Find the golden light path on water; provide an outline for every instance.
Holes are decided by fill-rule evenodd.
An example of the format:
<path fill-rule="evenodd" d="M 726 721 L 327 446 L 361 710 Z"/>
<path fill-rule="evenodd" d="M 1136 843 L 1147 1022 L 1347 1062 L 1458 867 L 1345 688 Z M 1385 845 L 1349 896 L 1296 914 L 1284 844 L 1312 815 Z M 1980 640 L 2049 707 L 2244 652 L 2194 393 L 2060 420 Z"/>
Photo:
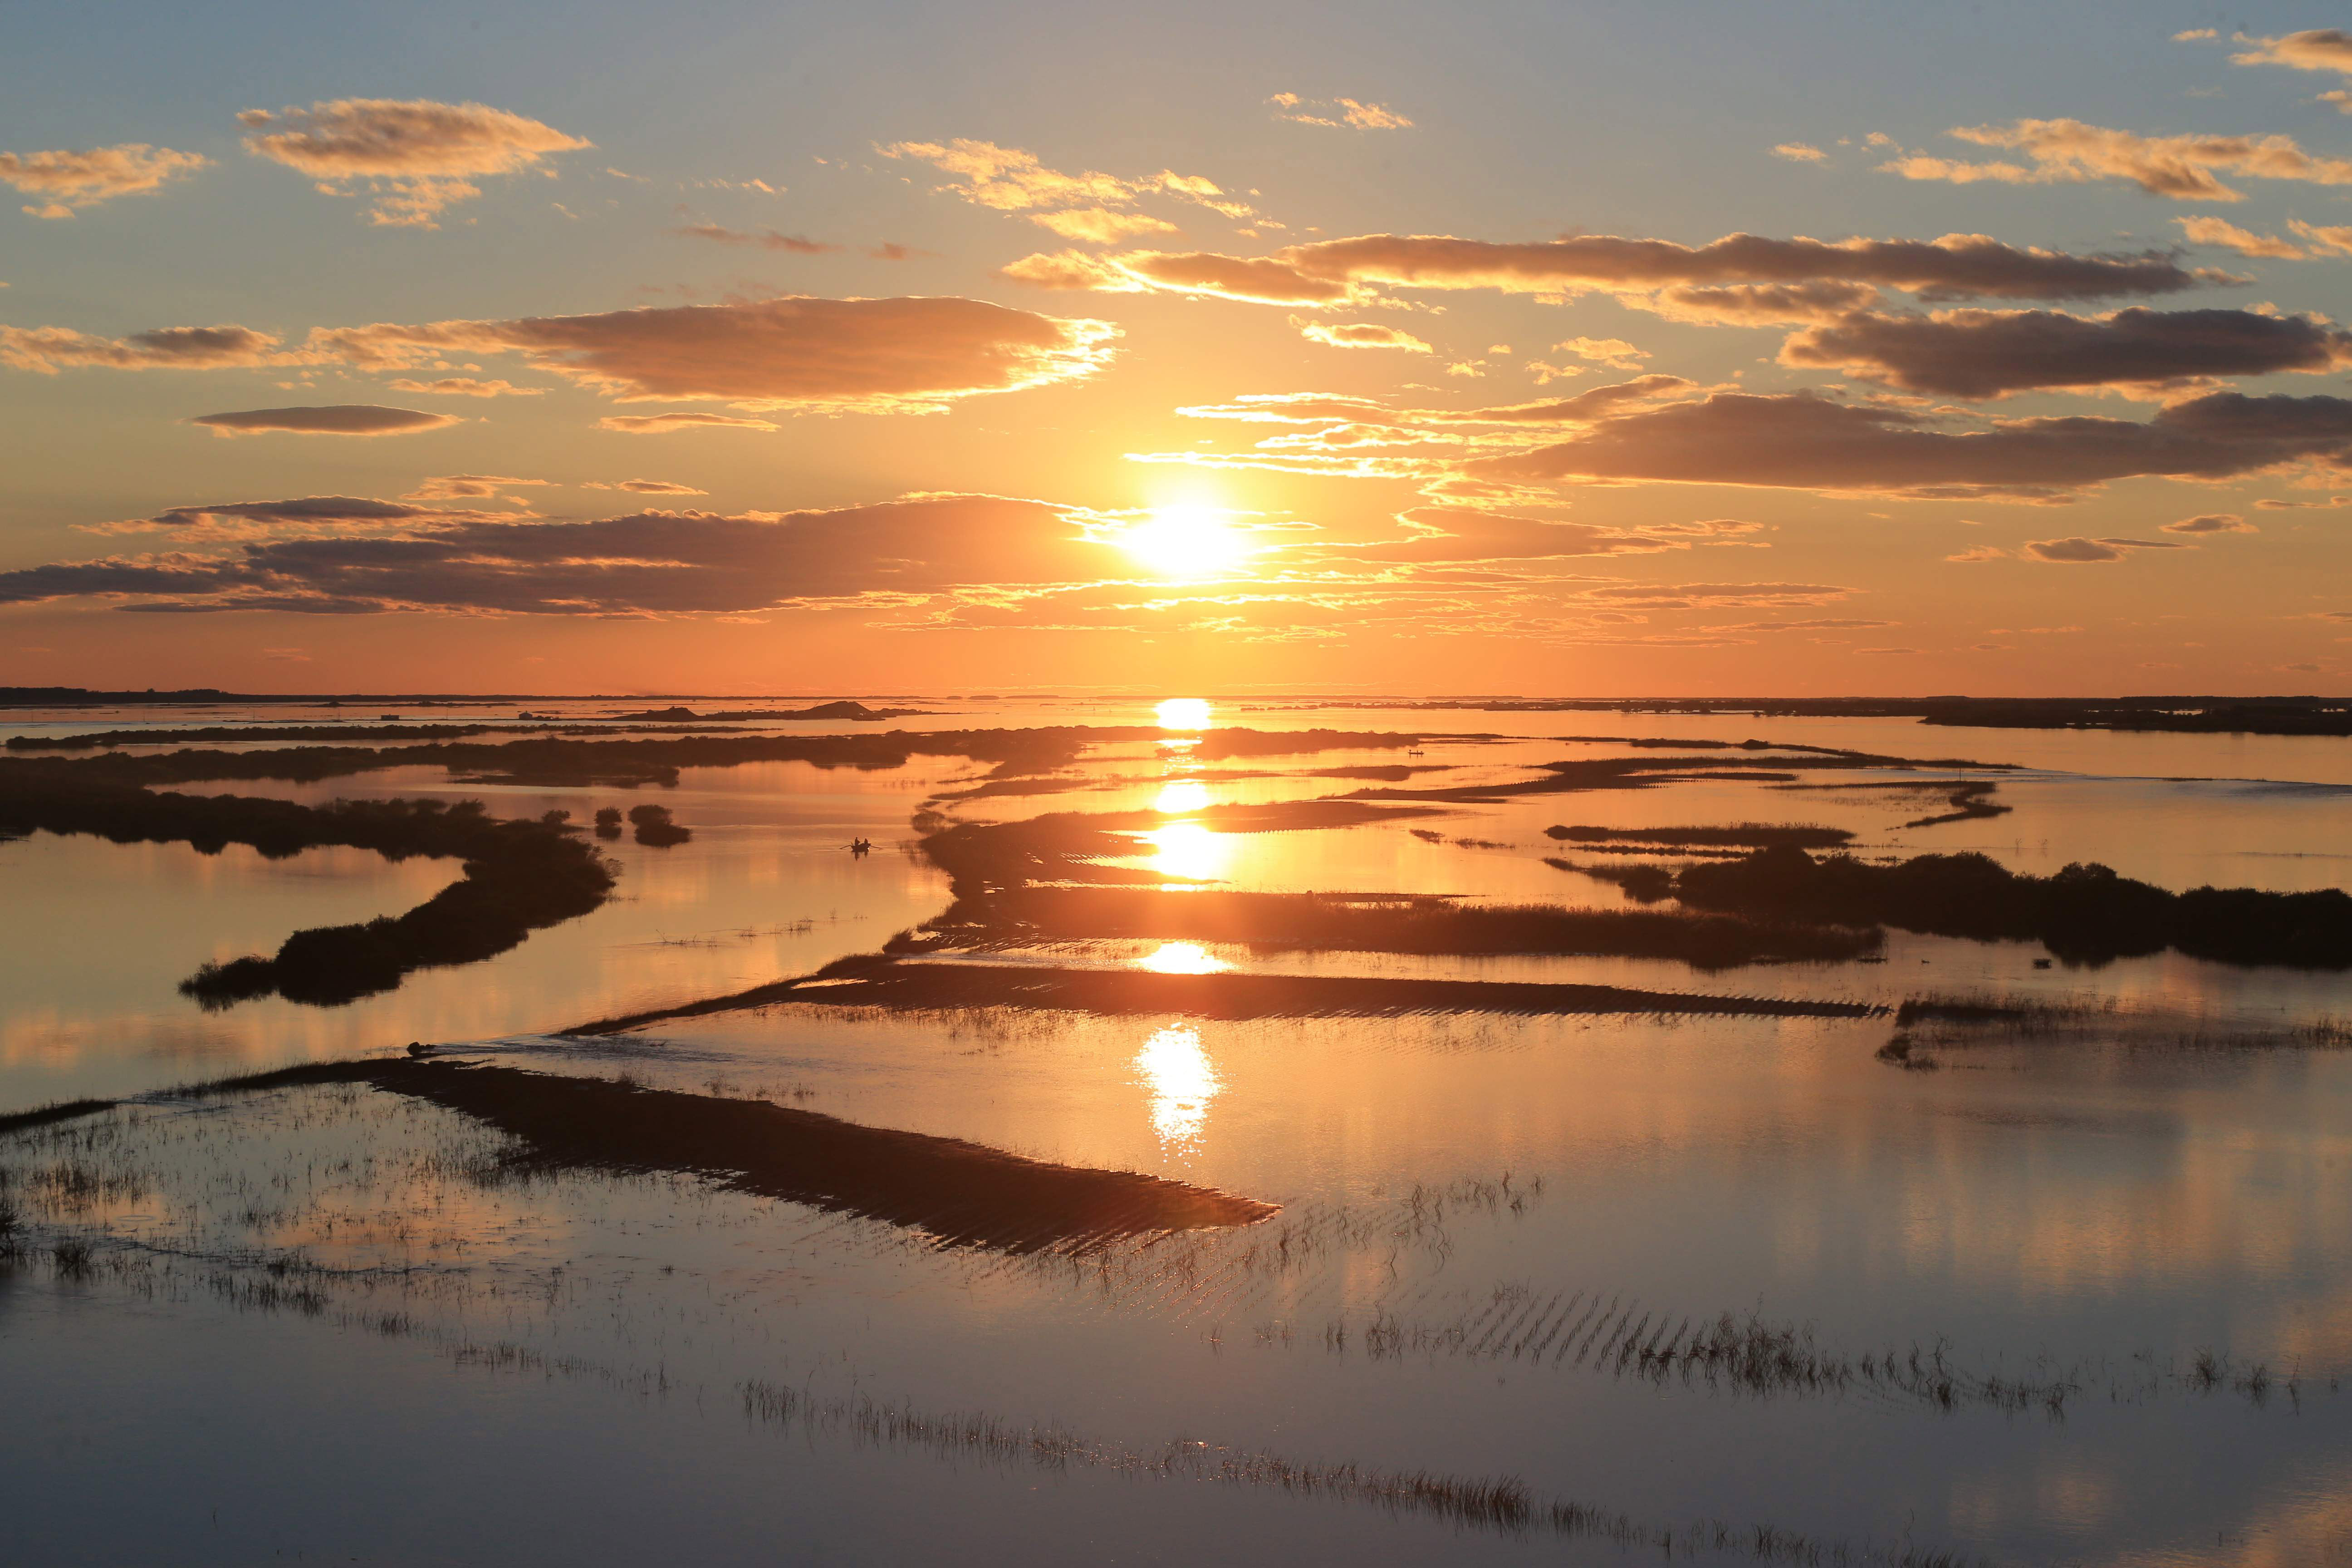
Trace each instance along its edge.
<path fill-rule="evenodd" d="M 1135 961 L 1140 968 L 1161 973 L 1201 974 L 1221 973 L 1231 969 L 1233 965 L 1210 954 L 1200 943 L 1189 941 L 1163 942 L 1159 948 Z"/>
<path fill-rule="evenodd" d="M 1165 816 L 1182 816 L 1200 811 L 1209 803 L 1209 792 L 1205 782 L 1194 779 L 1180 779 L 1170 782 L 1162 786 L 1154 803 L 1154 808 Z"/>
<path fill-rule="evenodd" d="M 1198 1151 L 1211 1102 L 1222 1089 L 1222 1079 L 1202 1047 L 1197 1028 L 1176 1025 L 1160 1028 L 1144 1041 L 1133 1060 L 1139 1082 L 1150 1094 L 1150 1119 L 1164 1152 L 1190 1154 Z"/>
<path fill-rule="evenodd" d="M 1137 836 L 1151 851 L 1150 868 L 1169 877 L 1190 880 L 1221 880 L 1230 867 L 1234 850 L 1233 836 L 1216 833 L 1194 822 L 1176 822 Z"/>

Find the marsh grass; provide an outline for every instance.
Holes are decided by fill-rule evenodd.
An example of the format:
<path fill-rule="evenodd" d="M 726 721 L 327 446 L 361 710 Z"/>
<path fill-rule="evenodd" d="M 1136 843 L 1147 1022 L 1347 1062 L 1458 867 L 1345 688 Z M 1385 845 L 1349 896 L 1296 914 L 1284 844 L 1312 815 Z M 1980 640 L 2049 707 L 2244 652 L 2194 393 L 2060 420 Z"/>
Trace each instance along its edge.
<path fill-rule="evenodd" d="M 1540 1495 L 1517 1476 L 1468 1477 L 1436 1471 L 1390 1469 L 1359 1464 L 1301 1461 L 1269 1450 L 1235 1448 L 1184 1438 L 1148 1450 L 1087 1438 L 1058 1426 L 1018 1423 L 982 1412 L 933 1414 L 866 1395 L 832 1396 L 756 1377 L 738 1384 L 739 1399 L 746 1420 L 832 1436 L 869 1447 L 909 1449 L 949 1459 L 971 1458 L 1056 1472 L 1088 1468 L 1137 1479 L 1271 1489 L 1289 1496 L 1375 1508 L 1394 1516 L 1424 1518 L 1483 1534 L 1596 1541 L 1672 1557 L 1705 1552 L 1822 1568 L 1957 1568 L 1970 1560 L 1920 1548 L 1823 1540 L 1763 1524 L 1741 1527 L 1704 1520 L 1677 1527 L 1645 1524 L 1622 1512 L 1572 1500 Z"/>

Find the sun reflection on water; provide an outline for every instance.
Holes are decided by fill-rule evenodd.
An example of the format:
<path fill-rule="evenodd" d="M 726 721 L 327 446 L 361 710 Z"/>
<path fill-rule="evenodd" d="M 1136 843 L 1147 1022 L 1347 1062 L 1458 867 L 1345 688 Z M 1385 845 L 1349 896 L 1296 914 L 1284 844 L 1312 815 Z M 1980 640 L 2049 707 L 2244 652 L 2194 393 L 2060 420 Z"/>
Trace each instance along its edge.
<path fill-rule="evenodd" d="M 1164 730 L 1192 731 L 1205 730 L 1211 725 L 1212 707 L 1205 700 L 1192 698 L 1172 698 L 1158 702 L 1155 710 L 1159 726 Z"/>
<path fill-rule="evenodd" d="M 1155 801 L 1154 809 L 1164 815 L 1179 816 L 1199 811 L 1209 803 L 1209 792 L 1205 783 L 1193 779 L 1178 779 L 1163 785 Z"/>
<path fill-rule="evenodd" d="M 1150 868 L 1169 877 L 1195 880 L 1221 880 L 1232 858 L 1233 836 L 1213 832 L 1195 822 L 1176 822 L 1138 836 L 1142 843 L 1150 847 Z"/>
<path fill-rule="evenodd" d="M 1144 1041 L 1134 1059 L 1139 1083 L 1151 1093 L 1150 1120 L 1164 1153 L 1197 1153 L 1210 1103 L 1223 1088 L 1218 1072 L 1203 1048 L 1197 1029 L 1188 1026 L 1171 1026 L 1158 1030 Z"/>
<path fill-rule="evenodd" d="M 1159 948 L 1137 960 L 1139 966 L 1156 973 L 1177 974 L 1205 974 L 1225 972 L 1234 966 L 1210 954 L 1199 942 L 1187 941 L 1163 942 Z"/>

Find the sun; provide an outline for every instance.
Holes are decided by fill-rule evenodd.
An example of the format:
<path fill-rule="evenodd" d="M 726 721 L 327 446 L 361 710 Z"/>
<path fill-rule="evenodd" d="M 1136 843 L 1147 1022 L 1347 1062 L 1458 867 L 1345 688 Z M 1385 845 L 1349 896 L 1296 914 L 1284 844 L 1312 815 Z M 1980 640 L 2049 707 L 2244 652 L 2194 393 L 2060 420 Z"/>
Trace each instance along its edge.
<path fill-rule="evenodd" d="M 1245 533 L 1234 526 L 1230 514 L 1218 508 L 1194 503 L 1180 503 L 1151 508 L 1144 520 L 1129 526 L 1118 536 L 1118 543 L 1146 567 L 1166 577 L 1192 580 L 1214 577 L 1234 570 L 1251 553 Z"/>

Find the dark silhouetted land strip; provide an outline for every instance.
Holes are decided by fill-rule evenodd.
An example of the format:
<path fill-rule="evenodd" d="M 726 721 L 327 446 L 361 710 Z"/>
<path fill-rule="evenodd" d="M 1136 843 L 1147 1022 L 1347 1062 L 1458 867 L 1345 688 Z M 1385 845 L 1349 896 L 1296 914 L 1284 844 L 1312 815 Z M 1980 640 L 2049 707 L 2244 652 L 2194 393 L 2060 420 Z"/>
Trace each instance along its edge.
<path fill-rule="evenodd" d="M 606 723 L 508 723 L 300 725 L 214 725 L 177 729 L 121 730 L 70 736 L 22 735 L 10 737 L 5 744 L 9 751 L 89 751 L 131 745 L 173 745 L 181 746 L 299 742 L 341 744 L 393 741 L 451 741 L 485 735 L 526 736 L 612 736 L 625 732 L 737 733 L 740 728 L 714 728 L 709 724 L 671 725 Z"/>
<path fill-rule="evenodd" d="M 1149 855 L 1151 847 L 1137 836 L 1174 820 L 1156 810 L 1117 813 L 1052 813 L 1024 821 L 999 824 L 968 823 L 947 826 L 948 818 L 936 813 L 919 813 L 915 820 L 926 856 L 949 875 L 958 897 L 1037 881 L 1067 880 L 1152 886 L 1182 879 L 1152 869 L 1100 865 L 1099 860 Z M 1211 805 L 1181 819 L 1221 832 L 1241 834 L 1353 826 L 1433 816 L 1428 808 L 1367 803 L 1348 798 Z"/>
<path fill-rule="evenodd" d="M 1649 910 L 1571 909 L 1545 905 L 1465 905 L 1444 898 L 1194 890 L 1173 893 L 1156 889 L 1024 887 L 960 900 L 921 929 L 950 943 L 1008 943 L 1119 938 L 1228 942 L 1270 951 L 1318 950 L 1474 955 L 1538 954 L 1664 957 L 1711 970 L 1762 962 L 1846 960 L 1877 951 L 1882 940 L 1874 930 L 1759 921 L 1738 916 Z M 895 938 L 892 952 L 920 945 Z"/>
<path fill-rule="evenodd" d="M 1468 699 L 1428 701 L 1334 700 L 1329 706 L 1428 711 L 1539 712 L 1570 711 L 1785 717 L 1908 718 L 1931 725 L 1987 728 L 2055 729 L 2331 736 L 2352 736 L 2352 701 L 2312 696 L 2223 697 L 2176 695 L 2109 698 L 1986 699 L 1949 696 L 1892 699 L 1748 697 L 1713 699 Z"/>
<path fill-rule="evenodd" d="M 597 740 L 535 738 L 497 742 L 446 742 L 399 746 L 320 745 L 249 752 L 192 749 L 135 756 L 116 752 L 72 761 L 92 779 L 149 787 L 195 782 L 269 779 L 308 783 L 398 767 L 433 766 L 483 782 L 578 783 L 674 783 L 680 769 L 797 761 L 823 768 L 895 770 L 918 755 L 959 757 L 992 763 L 999 777 L 1065 768 L 1093 746 L 1167 739 L 1157 727 L 1069 727 L 845 735 L 694 735 L 658 739 Z M 1204 732 L 1193 755 L 1207 758 L 1305 753 L 1318 751 L 1408 747 L 1430 737 L 1314 731 L 1286 732 L 1228 730 Z M 8 765 L 35 765 L 61 759 L 31 759 Z"/>
<path fill-rule="evenodd" d="M 0 833 L 87 834 L 119 842 L 184 842 L 208 855 L 238 842 L 277 859 L 322 846 L 362 847 L 395 861 L 415 856 L 457 858 L 464 864 L 460 879 L 403 916 L 295 932 L 273 955 L 205 965 L 182 989 L 210 1006 L 278 993 L 298 1001 L 329 1005 L 392 988 L 415 968 L 473 962 L 509 950 L 535 930 L 591 911 L 614 887 L 614 868 L 560 818 L 511 821 L 488 816 L 479 802 L 361 801 L 315 806 L 269 798 L 154 793 L 91 773 L 92 763 L 52 761 L 0 763 Z"/>
<path fill-rule="evenodd" d="M 920 1010 L 990 1009 L 1064 1010 L 1114 1016 L 1175 1014 L 1232 1021 L 1297 1016 L 1393 1016 L 1423 1014 L 1577 1015 L 1606 1014 L 1865 1017 L 1886 1011 L 1876 1005 L 1768 997 L 1719 996 L 1585 984 L 1307 976 L 1244 973 L 1165 974 L 1142 971 L 955 963 L 892 963 L 867 958 L 840 961 L 812 977 L 775 983 L 722 997 L 582 1026 L 567 1033 L 595 1036 L 673 1020 L 782 1004 Z"/>
<path fill-rule="evenodd" d="M 1542 764 L 1533 777 L 1481 784 L 1423 788 L 1368 788 L 1349 793 L 1349 799 L 1460 803 L 1491 803 L 1519 796 L 1607 790 L 1638 790 L 1700 779 L 1791 783 L 1803 772 L 1869 769 L 1967 768 L 2001 769 L 2009 766 L 1956 759 L 1922 760 L 1889 755 L 1807 748 L 1775 749 L 1792 752 L 1760 758 L 1748 753 L 1747 746 L 1724 747 L 1742 753 L 1570 760 Z"/>
<path fill-rule="evenodd" d="M 1579 845 L 1606 844 L 1652 846 L 1665 848 L 1705 847 L 1759 848 L 1785 845 L 1809 848 L 1835 847 L 1848 843 L 1854 836 L 1848 830 L 1809 825 L 1780 826 L 1748 823 L 1729 826 L 1640 828 L 1614 828 L 1583 826 L 1554 826 L 1545 829 L 1548 837 Z"/>
<path fill-rule="evenodd" d="M 582 1170 L 617 1173 L 677 1172 L 702 1176 L 724 1187 L 919 1229 L 947 1244 L 1020 1252 L 1075 1248 L 1127 1237 L 1254 1223 L 1277 1211 L 1278 1205 L 1136 1173 L 1069 1166 L 1029 1159 L 961 1140 L 860 1125 L 815 1112 L 772 1104 L 650 1089 L 604 1079 L 426 1058 L 314 1063 L 190 1087 L 177 1097 L 194 1099 L 325 1084 L 359 1084 L 425 1100 L 482 1121 L 518 1141 L 484 1176 L 525 1175 Z M 0 1133 L 114 1107 L 119 1101 L 87 1101 L 0 1119 Z"/>
<path fill-rule="evenodd" d="M 710 721 L 835 721 L 875 722 L 905 717 L 920 716 L 931 710 L 911 708 L 871 708 L 854 700 L 838 700 L 797 710 L 733 710 L 699 712 L 683 706 L 622 713 L 612 716 L 620 720 Z"/>
<path fill-rule="evenodd" d="M 2017 873 L 1981 855 L 1929 855 L 1890 865 L 1868 864 L 1842 855 L 1816 860 L 1798 848 L 1773 848 L 1733 863 L 1685 867 L 1672 878 L 1671 893 L 1688 907 L 1760 916 L 1857 925 L 1882 924 L 1921 932 L 1990 940 L 2039 940 L 2054 954 L 2070 962 L 2093 963 L 2172 949 L 2192 956 L 2239 964 L 2332 969 L 2352 967 L 2352 897 L 2338 889 L 2295 893 L 2202 887 L 2182 894 L 2120 876 L 2103 865 L 2075 863 L 2047 878 Z"/>

